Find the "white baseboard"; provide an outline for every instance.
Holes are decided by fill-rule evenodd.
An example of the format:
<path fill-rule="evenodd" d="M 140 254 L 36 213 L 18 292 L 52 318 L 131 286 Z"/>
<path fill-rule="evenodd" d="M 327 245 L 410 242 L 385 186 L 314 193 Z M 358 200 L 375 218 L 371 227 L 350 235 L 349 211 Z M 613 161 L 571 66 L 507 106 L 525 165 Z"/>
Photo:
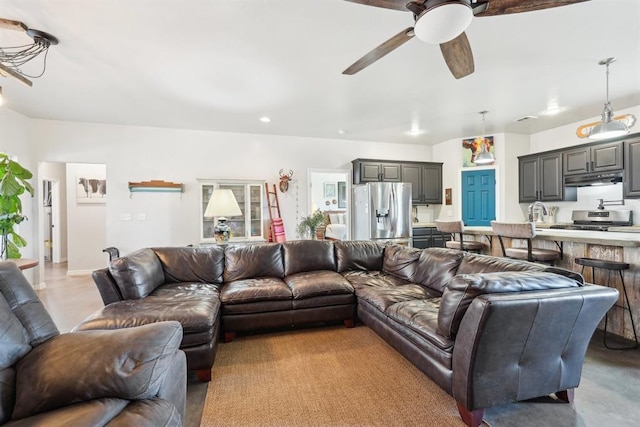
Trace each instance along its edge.
<path fill-rule="evenodd" d="M 41 282 L 41 283 L 32 286 L 36 290 L 42 290 L 46 288 L 47 286 L 45 282 Z"/>

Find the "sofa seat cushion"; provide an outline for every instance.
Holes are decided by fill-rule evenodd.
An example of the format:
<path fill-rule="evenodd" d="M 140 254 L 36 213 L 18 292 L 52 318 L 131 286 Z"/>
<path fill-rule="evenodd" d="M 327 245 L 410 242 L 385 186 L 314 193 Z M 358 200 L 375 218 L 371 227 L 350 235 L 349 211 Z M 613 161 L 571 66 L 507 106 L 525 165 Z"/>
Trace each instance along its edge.
<path fill-rule="evenodd" d="M 185 338 L 183 344 L 190 340 L 187 335 L 204 333 L 201 340 L 196 340 L 192 345 L 204 343 L 211 340 L 211 336 L 220 308 L 218 285 L 198 283 L 173 283 L 163 285 L 145 298 L 136 300 L 124 300 L 109 304 L 86 319 L 74 328 L 74 330 L 109 329 L 117 329 L 138 326 L 163 321 L 172 320 L 180 322 L 183 328 Z"/>
<path fill-rule="evenodd" d="M 412 300 L 396 303 L 389 307 L 386 311 L 387 316 L 402 325 L 407 327 L 438 347 L 443 350 L 452 351 L 454 342 L 451 338 L 440 335 L 437 331 L 438 319 L 438 315 L 441 298 L 431 298 L 427 299 Z"/>
<path fill-rule="evenodd" d="M 240 304 L 252 302 L 265 301 L 292 300 L 292 293 L 290 289 L 282 279 L 274 277 L 264 277 L 262 278 L 255 278 L 231 281 L 224 284 L 221 290 L 220 297 L 223 304 Z"/>
<path fill-rule="evenodd" d="M 578 287 L 582 284 L 573 278 L 553 273 L 529 271 L 469 274 L 457 275 L 449 282 L 443 294 L 438 317 L 438 333 L 446 337 L 454 338 L 458 331 L 461 321 L 472 301 L 478 296 L 484 294 L 518 292 Z"/>
<path fill-rule="evenodd" d="M 354 294 L 354 289 L 347 279 L 335 271 L 321 270 L 316 271 L 302 272 L 285 277 L 285 282 L 290 289 L 294 300 L 310 298 L 318 296 L 348 294 Z"/>
<path fill-rule="evenodd" d="M 391 287 L 409 284 L 412 283 L 399 277 L 377 271 L 351 271 L 342 273 L 344 278 L 348 280 L 354 288 L 356 290 L 365 287 Z"/>
<path fill-rule="evenodd" d="M 130 401 L 125 399 L 111 398 L 100 398 L 73 404 L 17 420 L 11 421 L 2 426 L 9 427 L 55 426 L 57 425 L 78 426 L 104 426 L 126 408 Z"/>
<path fill-rule="evenodd" d="M 407 284 L 407 285 L 380 287 L 364 287 L 357 289 L 356 293 L 358 300 L 363 300 L 376 307 L 381 311 L 386 313 L 387 309 L 396 303 L 418 299 L 425 299 L 435 297 L 425 288 L 416 284 Z"/>

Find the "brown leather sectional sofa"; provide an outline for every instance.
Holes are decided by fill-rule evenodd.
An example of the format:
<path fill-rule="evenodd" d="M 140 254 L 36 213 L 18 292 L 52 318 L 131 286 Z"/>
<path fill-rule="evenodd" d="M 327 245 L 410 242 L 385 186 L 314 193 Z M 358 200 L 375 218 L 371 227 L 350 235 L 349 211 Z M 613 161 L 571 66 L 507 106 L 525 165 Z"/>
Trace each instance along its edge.
<path fill-rule="evenodd" d="M 94 272 L 94 277 L 106 306 L 81 324 L 78 329 L 122 328 L 163 320 L 179 320 L 184 326 L 183 348 L 189 369 L 196 370 L 201 381 L 209 379 L 219 335 L 229 341 L 238 332 L 338 321 L 350 327 L 356 318 L 366 324 L 456 399 L 461 416 L 468 425 L 480 425 L 484 408 L 554 393 L 563 400 L 571 401 L 573 388 L 578 385 L 585 353 L 591 336 L 605 313 L 617 301 L 617 290 L 594 285 L 584 285 L 581 276 L 569 271 L 542 265 L 439 248 L 418 249 L 360 241 L 294 241 L 262 245 L 194 248 L 164 248 L 144 249 L 113 261 L 108 268 Z"/>

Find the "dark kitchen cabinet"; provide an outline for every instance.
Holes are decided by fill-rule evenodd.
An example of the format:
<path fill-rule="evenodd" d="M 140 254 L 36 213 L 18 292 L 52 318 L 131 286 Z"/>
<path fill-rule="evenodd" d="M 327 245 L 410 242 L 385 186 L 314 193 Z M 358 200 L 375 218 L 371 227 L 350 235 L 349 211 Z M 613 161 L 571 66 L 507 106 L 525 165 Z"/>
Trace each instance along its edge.
<path fill-rule="evenodd" d="M 412 247 L 422 249 L 432 247 L 445 247 L 445 242 L 450 239 L 448 234 L 444 234 L 439 231 L 434 227 L 413 227 L 413 238 Z"/>
<path fill-rule="evenodd" d="M 594 145 L 589 145 L 569 150 L 563 151 L 563 175 L 568 176 L 588 173 L 614 171 L 623 169 L 623 141 L 609 143 L 598 143 Z"/>
<path fill-rule="evenodd" d="M 554 152 L 546 154 L 538 154 L 519 157 L 519 203 L 532 202 L 537 200 L 544 201 L 559 201 L 564 200 L 564 194 L 562 170 L 562 152 Z"/>
<path fill-rule="evenodd" d="M 400 163 L 394 162 L 388 162 L 372 160 L 357 159 L 353 161 L 353 174 L 354 184 L 383 181 L 386 182 L 402 182 L 401 175 L 401 167 Z"/>
<path fill-rule="evenodd" d="M 624 141 L 624 167 L 625 175 L 623 193 L 624 191 L 624 198 L 640 198 L 640 137 L 636 137 Z"/>
<path fill-rule="evenodd" d="M 412 203 L 415 205 L 426 204 L 442 204 L 442 163 L 424 162 L 406 162 L 379 160 L 362 159 L 356 159 L 352 161 L 353 167 L 353 184 L 361 184 L 369 182 L 408 182 L 412 184 Z"/>
<path fill-rule="evenodd" d="M 442 163 L 403 163 L 401 167 L 402 182 L 408 182 L 412 184 L 412 202 L 414 205 L 427 204 L 442 204 Z"/>

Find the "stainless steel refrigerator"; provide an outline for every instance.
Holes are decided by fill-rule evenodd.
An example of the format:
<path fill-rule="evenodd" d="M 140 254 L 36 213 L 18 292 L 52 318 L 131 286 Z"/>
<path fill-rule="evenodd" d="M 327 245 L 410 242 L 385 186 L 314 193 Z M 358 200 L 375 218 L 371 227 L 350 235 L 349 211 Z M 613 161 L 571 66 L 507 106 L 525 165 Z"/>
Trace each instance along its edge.
<path fill-rule="evenodd" d="M 355 240 L 372 240 L 382 242 L 390 242 L 412 246 L 412 229 L 411 214 L 412 210 L 411 195 L 411 183 L 376 182 L 353 186 L 353 227 Z"/>

